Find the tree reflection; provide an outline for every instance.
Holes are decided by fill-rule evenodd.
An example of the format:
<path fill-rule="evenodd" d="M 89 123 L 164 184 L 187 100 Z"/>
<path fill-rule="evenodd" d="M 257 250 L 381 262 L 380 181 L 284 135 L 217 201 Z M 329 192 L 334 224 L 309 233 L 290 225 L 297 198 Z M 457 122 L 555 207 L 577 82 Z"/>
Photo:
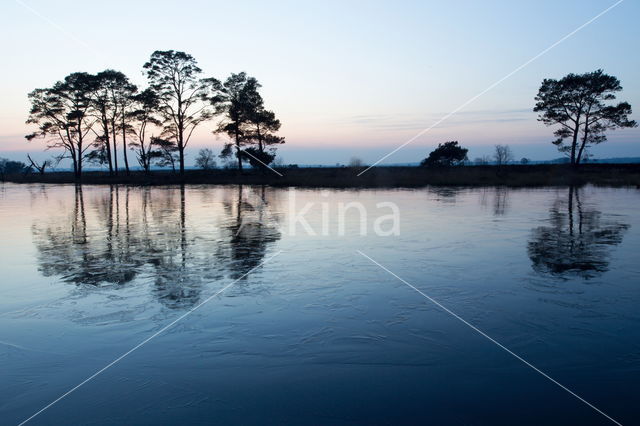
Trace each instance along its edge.
<path fill-rule="evenodd" d="M 624 233 L 630 225 L 604 219 L 601 213 L 590 206 L 585 206 L 581 198 L 580 188 L 569 187 L 567 200 L 558 199 L 550 210 L 550 220 L 551 226 L 544 226 L 533 229 L 531 239 L 528 244 L 528 253 L 535 271 L 563 277 L 578 276 L 587 279 L 592 278 L 607 271 L 609 266 L 609 256 L 611 247 L 621 243 Z"/>
<path fill-rule="evenodd" d="M 90 191 L 88 201 L 81 186 L 74 188 L 72 208 L 68 214 L 52 218 L 50 222 L 33 224 L 32 230 L 38 254 L 39 270 L 46 276 L 54 276 L 65 282 L 81 285 L 122 285 L 138 279 L 152 283 L 152 294 L 166 307 L 179 309 L 194 306 L 200 299 L 204 285 L 228 277 L 234 279 L 243 277 L 263 260 L 270 244 L 281 238 L 268 212 L 269 205 L 265 187 L 255 201 L 249 201 L 242 187 L 232 190 L 221 190 L 224 200 L 210 208 L 213 224 L 191 223 L 187 197 L 190 193 L 185 187 L 156 189 L 124 187 L 113 185 L 105 193 Z M 196 212 L 203 213 L 197 202 L 194 206 Z"/>
<path fill-rule="evenodd" d="M 245 197 L 243 185 L 239 185 L 237 189 L 237 196 L 235 202 L 226 201 L 225 208 L 233 219 L 226 227 L 229 236 L 230 252 L 229 256 L 233 279 L 246 278 L 247 273 L 260 264 L 265 255 L 269 243 L 275 242 L 280 238 L 280 234 L 274 223 L 274 219 L 268 212 L 269 203 L 266 197 L 266 187 L 262 185 L 259 195 L 254 197 L 256 201 L 250 201 Z"/>
<path fill-rule="evenodd" d="M 509 200 L 510 190 L 508 187 L 500 186 L 501 187 L 483 188 L 480 191 L 480 203 L 483 207 L 487 207 L 490 201 L 491 203 L 494 216 L 504 216 L 507 212 L 509 208 Z"/>
<path fill-rule="evenodd" d="M 39 254 L 40 271 L 46 276 L 59 276 L 63 281 L 79 284 L 98 285 L 104 283 L 122 284 L 130 281 L 136 276 L 135 259 L 129 256 L 132 243 L 121 234 L 118 208 L 114 209 L 114 198 L 118 199 L 118 189 L 110 188 L 108 200 L 98 200 L 95 207 L 105 235 L 103 239 L 91 238 L 82 186 L 76 185 L 74 193 L 74 199 L 72 211 L 68 218 L 42 227 L 34 224 L 33 231 L 34 238 Z"/>
<path fill-rule="evenodd" d="M 443 187 L 435 186 L 433 187 L 428 187 L 427 189 L 428 193 L 432 194 L 437 201 L 448 203 L 456 203 L 456 197 L 463 191 L 461 188 L 453 187 Z"/>
<path fill-rule="evenodd" d="M 203 284 L 201 275 L 196 273 L 196 269 L 202 269 L 203 265 L 214 271 L 216 264 L 204 259 L 204 264 L 201 258 L 201 253 L 190 252 L 191 247 L 188 241 L 188 232 L 186 222 L 186 195 L 185 186 L 178 188 L 179 198 L 175 198 L 175 189 L 168 189 L 157 194 L 152 197 L 147 189 L 143 206 L 142 216 L 145 220 L 144 233 L 148 236 L 146 245 L 148 250 L 147 261 L 152 267 L 152 275 L 154 279 L 153 293 L 161 303 L 172 309 L 187 308 L 196 304 L 200 299 Z M 157 225 L 150 227 L 149 215 Z M 216 275 L 214 279 L 221 279 L 222 275 Z M 159 201 L 159 206 L 154 205 L 154 201 Z"/>

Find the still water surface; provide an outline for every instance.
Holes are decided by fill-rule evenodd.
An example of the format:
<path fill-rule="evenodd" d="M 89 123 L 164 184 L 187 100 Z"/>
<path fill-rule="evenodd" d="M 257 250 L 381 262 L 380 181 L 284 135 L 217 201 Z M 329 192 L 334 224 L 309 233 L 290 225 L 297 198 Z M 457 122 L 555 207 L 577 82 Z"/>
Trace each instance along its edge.
<path fill-rule="evenodd" d="M 0 195 L 0 423 L 15 425 L 232 282 L 227 290 L 32 420 L 33 424 L 301 424 L 424 423 L 443 424 L 610 424 L 605 418 L 492 343 L 359 254 L 364 253 L 479 328 L 623 424 L 636 424 L 640 416 L 640 190 L 590 187 L 511 190 L 502 188 L 338 191 L 296 190 L 293 205 L 289 189 L 201 186 L 142 188 L 95 186 L 83 187 L 3 184 Z M 399 235 L 379 236 L 371 232 L 375 217 L 390 213 L 375 206 L 380 202 L 394 202 L 400 212 Z M 338 231 L 338 205 L 354 201 L 363 204 L 368 214 L 364 236 L 354 208 L 347 215 L 344 236 Z M 314 202 L 304 217 L 317 235 L 309 235 L 299 226 L 292 232 L 291 217 L 308 202 Z"/>

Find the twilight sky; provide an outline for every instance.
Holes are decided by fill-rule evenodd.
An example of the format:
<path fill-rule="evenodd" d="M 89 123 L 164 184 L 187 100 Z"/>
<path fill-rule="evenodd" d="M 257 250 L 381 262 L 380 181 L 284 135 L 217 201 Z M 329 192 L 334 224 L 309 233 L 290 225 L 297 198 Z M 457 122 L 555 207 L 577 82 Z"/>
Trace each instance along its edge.
<path fill-rule="evenodd" d="M 180 49 L 193 55 L 206 74 L 223 80 L 232 72 L 245 71 L 262 82 L 265 101 L 283 122 L 281 133 L 288 143 L 279 150 L 285 162 L 307 164 L 346 163 L 352 155 L 371 163 L 421 131 L 610 6 L 616 0 L 581 0 L 521 2 L 505 1 L 326 1 L 322 2 L 248 1 L 137 1 L 3 0 L 0 11 L 3 21 L 0 32 L 5 60 L 0 71 L 0 156 L 24 160 L 27 152 L 42 152 L 43 141 L 26 142 L 27 93 L 37 87 L 47 87 L 74 71 L 96 72 L 110 67 L 124 72 L 140 87 L 146 84 L 140 68 L 154 50 Z M 640 1 L 625 1 L 388 159 L 388 163 L 420 161 L 440 142 L 453 139 L 470 148 L 470 158 L 490 153 L 494 144 L 510 144 L 516 156 L 542 160 L 561 156 L 551 144 L 552 131 L 536 120 L 532 101 L 543 78 L 602 69 L 620 78 L 624 89 L 618 100 L 627 100 L 634 108 L 633 118 L 640 121 L 640 54 Z M 640 156 L 640 128 L 610 132 L 608 142 L 593 149 L 595 157 Z M 191 143 L 191 149 L 207 146 L 219 152 L 224 141 L 210 134 L 216 123 L 204 124 Z"/>

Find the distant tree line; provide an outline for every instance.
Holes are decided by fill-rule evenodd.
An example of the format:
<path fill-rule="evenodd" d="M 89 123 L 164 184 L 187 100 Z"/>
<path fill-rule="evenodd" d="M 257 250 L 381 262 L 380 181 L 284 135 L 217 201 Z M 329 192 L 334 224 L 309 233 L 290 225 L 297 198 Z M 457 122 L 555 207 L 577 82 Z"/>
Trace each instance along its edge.
<path fill-rule="evenodd" d="M 26 155 L 30 163 L 26 165 L 24 162 L 11 160 L 0 157 L 0 181 L 4 181 L 7 175 L 25 174 L 35 170 L 40 174 L 44 174 L 46 170 L 53 163 L 49 160 L 39 162 L 35 160 L 29 155 Z"/>
<path fill-rule="evenodd" d="M 62 149 L 62 153 L 57 159 L 70 158 L 76 176 L 81 177 L 85 161 L 107 167 L 110 174 L 117 175 L 121 168 L 119 157 L 123 160 L 125 173 L 130 173 L 129 151 L 133 151 L 138 164 L 148 173 L 153 164 L 185 173 L 185 151 L 195 130 L 203 123 L 219 118 L 219 123 L 212 133 L 227 135 L 231 141 L 225 144 L 220 156 L 237 158 L 238 169 L 242 170 L 243 162 L 248 162 L 255 167 L 265 167 L 274 160 L 277 145 L 284 143 L 284 138 L 276 135 L 281 125 L 274 113 L 265 108 L 258 81 L 244 72 L 233 74 L 223 82 L 211 77 L 205 77 L 192 56 L 184 52 L 169 50 L 154 52 L 142 68 L 150 86 L 143 89 L 136 87 L 123 72 L 109 69 L 95 74 L 75 72 L 48 88 L 36 89 L 28 95 L 31 107 L 27 123 L 37 126 L 34 132 L 26 136 L 27 140 L 44 139 L 48 148 Z M 201 152 L 198 162 L 205 169 L 215 164 L 210 151 Z M 38 164 L 38 170 L 47 164 Z"/>
<path fill-rule="evenodd" d="M 284 143 L 284 138 L 277 135 L 281 124 L 273 112 L 265 108 L 258 81 L 243 72 L 231 75 L 223 82 L 211 77 L 205 77 L 192 56 L 182 51 L 155 51 L 142 67 L 149 84 L 145 89 L 138 88 L 123 73 L 109 69 L 95 74 L 80 72 L 72 73 L 49 88 L 36 89 L 29 94 L 31 108 L 27 122 L 38 126 L 34 132 L 26 136 L 28 140 L 44 138 L 48 148 L 62 149 L 62 154 L 56 159 L 70 158 L 76 176 L 81 177 L 84 161 L 106 166 L 111 174 L 117 175 L 120 169 L 119 158 L 123 160 L 126 174 L 130 172 L 129 151 L 133 151 L 137 162 L 148 173 L 153 164 L 184 174 L 186 149 L 196 128 L 219 117 L 214 133 L 228 137 L 219 156 L 228 160 L 235 158 L 239 171 L 246 162 L 253 167 L 264 168 L 274 161 L 277 145 Z M 545 78 L 538 92 L 534 111 L 539 113 L 538 120 L 549 126 L 556 126 L 554 143 L 571 164 L 577 165 L 589 159 L 589 147 L 606 141 L 605 131 L 638 126 L 630 117 L 631 107 L 628 102 L 610 103 L 622 89 L 619 79 L 598 70 L 583 74 L 569 74 L 559 80 Z M 447 167 L 468 164 L 467 151 L 456 140 L 440 144 L 420 165 L 430 167 Z M 515 162 L 513 154 L 508 145 L 496 145 L 493 158 L 483 157 L 475 160 L 475 164 L 495 164 L 499 166 Z M 214 155 L 209 148 L 199 151 L 195 164 L 204 169 L 215 167 Z M 52 162 L 37 163 L 30 159 L 31 168 L 43 173 Z M 519 164 L 528 164 L 529 160 L 523 157 Z"/>
<path fill-rule="evenodd" d="M 18 174 L 26 171 L 28 166 L 24 163 L 19 161 L 15 161 L 4 158 L 0 158 L 0 181 L 4 181 L 6 175 Z"/>
<path fill-rule="evenodd" d="M 473 161 L 469 160 L 467 154 L 469 149 L 460 146 L 458 141 L 449 141 L 444 143 L 439 144 L 437 148 L 430 153 L 428 157 L 421 161 L 421 165 L 427 167 L 444 167 L 461 166 L 466 164 L 483 165 L 493 164 L 499 166 L 509 164 L 514 162 L 514 156 L 511 149 L 508 145 L 495 145 L 494 149 L 494 153 L 492 157 L 488 156 L 477 158 Z M 523 157 L 519 164 L 528 164 L 529 160 Z"/>

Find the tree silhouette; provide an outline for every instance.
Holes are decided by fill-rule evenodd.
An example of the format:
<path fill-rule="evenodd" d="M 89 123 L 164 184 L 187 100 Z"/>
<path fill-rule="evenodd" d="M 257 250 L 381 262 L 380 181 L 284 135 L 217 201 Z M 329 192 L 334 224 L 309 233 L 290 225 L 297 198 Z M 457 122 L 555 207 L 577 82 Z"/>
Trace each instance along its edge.
<path fill-rule="evenodd" d="M 257 98 L 256 97 L 257 91 L 260 86 L 256 79 L 252 77 L 248 77 L 244 72 L 233 74 L 225 80 L 222 91 L 223 97 L 224 118 L 220 123 L 215 133 L 224 133 L 233 141 L 230 143 L 226 143 L 220 155 L 223 159 L 235 155 L 237 159 L 238 168 L 242 173 L 243 165 L 243 161 L 251 157 L 243 155 L 242 150 L 243 146 L 251 143 L 251 134 L 249 127 L 251 117 L 256 107 Z"/>
<path fill-rule="evenodd" d="M 26 170 L 29 166 L 21 162 L 9 160 L 5 158 L 0 158 L 0 180 L 4 181 L 6 175 L 20 173 Z M 43 168 L 45 167 L 43 162 Z"/>
<path fill-rule="evenodd" d="M 208 170 L 214 168 L 215 168 L 216 164 L 214 152 L 208 148 L 204 148 L 199 150 L 198 156 L 195 162 L 196 166 L 204 170 Z"/>
<path fill-rule="evenodd" d="M 494 160 L 497 166 L 501 166 L 509 163 L 513 161 L 514 157 L 512 151 L 508 145 L 495 145 Z"/>
<path fill-rule="evenodd" d="M 615 105 L 608 105 L 605 101 L 611 101 L 616 99 L 615 93 L 623 90 L 620 82 L 616 77 L 605 74 L 601 69 L 593 72 L 582 74 L 569 74 L 560 80 L 550 79 L 544 79 L 535 100 L 537 101 L 534 111 L 539 113 L 538 120 L 548 126 L 557 125 L 561 126 L 553 133 L 558 138 L 553 142 L 561 152 L 568 154 L 571 164 L 579 164 L 587 149 L 591 146 L 606 141 L 605 130 L 637 126 L 636 122 L 628 118 L 631 113 L 631 106 L 626 102 L 622 102 Z"/>
<path fill-rule="evenodd" d="M 55 83 L 53 87 L 45 89 L 36 89 L 29 94 L 29 99 L 31 107 L 27 124 L 36 124 L 38 129 L 25 137 L 30 141 L 37 138 L 45 138 L 48 148 L 63 148 L 65 157 L 71 158 L 75 176 L 80 179 L 82 172 L 83 160 L 87 151 L 91 146 L 86 139 L 94 123 L 94 119 L 91 115 L 92 97 L 96 87 L 96 80 L 94 76 L 83 72 L 67 75 L 64 80 Z"/>
<path fill-rule="evenodd" d="M 159 100 L 156 93 L 152 89 L 147 89 L 133 96 L 133 106 L 132 110 L 129 114 L 129 119 L 131 122 L 131 132 L 134 136 L 135 140 L 129 144 L 135 150 L 138 162 L 147 174 L 150 170 L 151 162 L 154 158 L 154 154 L 152 150 L 152 145 L 153 135 L 149 136 L 149 126 L 160 126 L 161 122 L 155 115 L 159 106 Z"/>
<path fill-rule="evenodd" d="M 158 166 L 163 167 L 171 167 L 175 173 L 176 167 L 176 162 L 180 162 L 179 150 L 175 142 L 173 141 L 156 137 L 151 137 L 151 145 L 154 149 L 148 154 L 150 158 L 155 161 Z"/>
<path fill-rule="evenodd" d="M 49 160 L 45 160 L 40 163 L 36 161 L 28 154 L 27 153 L 27 157 L 30 163 L 31 164 L 27 167 L 37 170 L 39 174 L 43 175 L 45 172 L 47 167 L 51 166 L 51 161 Z"/>
<path fill-rule="evenodd" d="M 421 162 L 421 166 L 434 167 L 448 167 L 462 164 L 467 158 L 468 149 L 460 147 L 457 141 L 451 141 L 439 144 L 437 148 L 429 154 L 429 156 Z"/>
<path fill-rule="evenodd" d="M 276 145 L 285 143 L 285 138 L 280 136 L 276 135 L 281 126 L 280 122 L 275 116 L 274 112 L 265 109 L 263 99 L 258 90 L 260 86 L 259 84 L 252 87 L 253 91 L 249 94 L 250 98 L 248 115 L 250 124 L 248 139 L 249 138 L 258 146 L 245 149 L 250 163 L 253 167 L 264 168 L 274 160 L 276 155 Z"/>
<path fill-rule="evenodd" d="M 220 82 L 213 78 L 200 78 L 202 71 L 197 65 L 196 60 L 190 55 L 184 52 L 170 50 L 166 51 L 155 51 L 148 62 L 143 65 L 151 87 L 157 94 L 159 99 L 159 114 L 161 115 L 164 127 L 163 137 L 175 142 L 179 157 L 180 173 L 184 175 L 184 151 L 193 133 L 197 126 L 213 117 L 219 110 L 219 106 L 222 101 L 220 94 Z"/>
<path fill-rule="evenodd" d="M 92 111 L 100 125 L 101 131 L 96 139 L 96 146 L 98 151 L 93 157 L 108 164 L 110 173 L 118 174 L 118 157 L 117 138 L 120 134 L 122 141 L 123 155 L 126 173 L 129 173 L 126 136 L 130 128 L 127 122 L 129 115 L 129 109 L 133 102 L 133 98 L 138 90 L 136 86 L 131 83 L 126 75 L 118 71 L 109 69 L 98 73 L 95 77 L 95 90 L 92 96 Z"/>
<path fill-rule="evenodd" d="M 574 276 L 590 279 L 608 270 L 610 247 L 620 244 L 629 225 L 603 219 L 600 212 L 592 208 L 585 207 L 581 201 L 580 189 L 572 186 L 568 191 L 567 201 L 558 199 L 550 211 L 550 226 L 544 226 L 536 228 L 532 231 L 532 237 L 528 244 L 528 253 L 535 271 L 561 277 Z"/>
<path fill-rule="evenodd" d="M 94 144 L 96 149 L 91 155 L 91 161 L 98 163 L 107 163 L 110 175 L 114 173 L 111 142 L 111 134 L 115 138 L 116 133 L 115 126 L 116 115 L 114 112 L 114 106 L 111 101 L 111 95 L 108 82 L 111 80 L 107 76 L 112 70 L 103 71 L 103 76 L 102 81 L 98 83 L 92 96 L 92 104 L 97 121 L 100 128 L 100 133 L 94 132 L 97 136 Z M 114 149 L 117 149 L 114 139 Z M 114 70 L 113 73 L 118 73 Z"/>

